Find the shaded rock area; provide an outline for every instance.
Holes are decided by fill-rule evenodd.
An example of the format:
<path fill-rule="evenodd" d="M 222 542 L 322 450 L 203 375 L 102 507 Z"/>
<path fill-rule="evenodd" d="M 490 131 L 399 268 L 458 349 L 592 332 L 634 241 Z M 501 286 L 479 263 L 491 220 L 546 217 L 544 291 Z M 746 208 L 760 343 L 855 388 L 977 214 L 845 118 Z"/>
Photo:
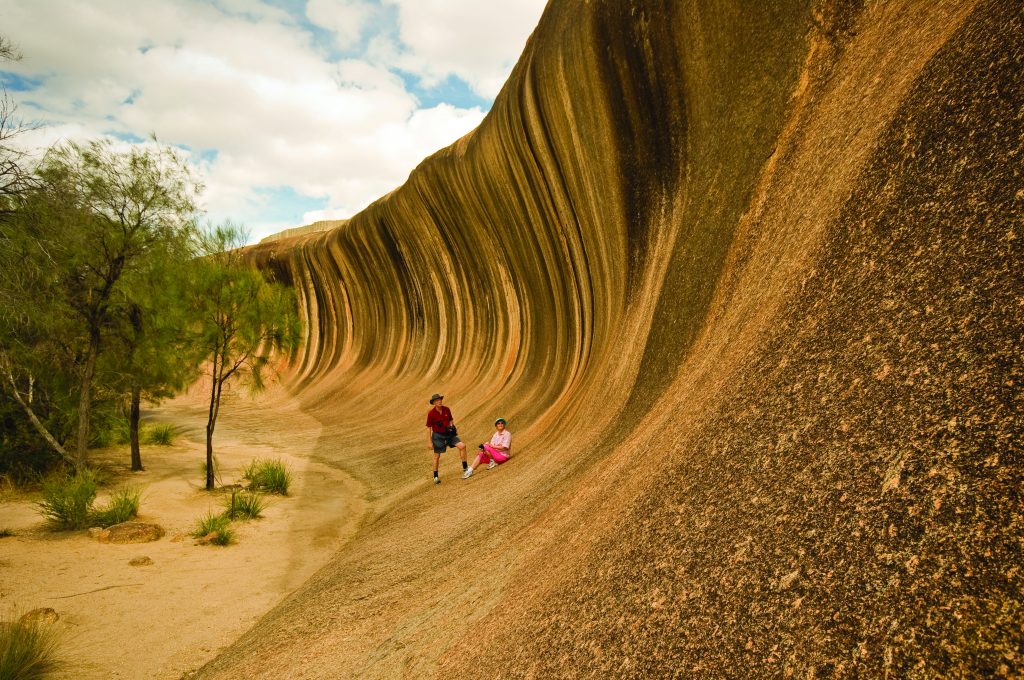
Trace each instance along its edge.
<path fill-rule="evenodd" d="M 104 529 L 91 529 L 89 534 L 102 543 L 124 544 L 152 542 L 161 538 L 164 534 L 164 530 L 159 525 L 130 521 L 110 526 Z"/>
<path fill-rule="evenodd" d="M 1018 677 L 1024 673 L 1022 591 L 1024 380 L 1024 11 L 1010 0 L 756 3 L 649 0 L 573 2 L 551 1 L 513 74 L 479 129 L 425 161 L 401 187 L 336 229 L 265 243 L 250 252 L 254 262 L 296 286 L 307 322 L 307 341 L 291 368 L 294 388 L 324 427 L 322 455 L 369 485 L 379 513 L 330 565 L 197 675 L 201 677 Z M 395 465 L 396 450 L 422 451 L 422 403 L 440 389 L 466 435 L 505 415 L 516 438 L 516 465 L 433 489 L 425 466 Z"/>

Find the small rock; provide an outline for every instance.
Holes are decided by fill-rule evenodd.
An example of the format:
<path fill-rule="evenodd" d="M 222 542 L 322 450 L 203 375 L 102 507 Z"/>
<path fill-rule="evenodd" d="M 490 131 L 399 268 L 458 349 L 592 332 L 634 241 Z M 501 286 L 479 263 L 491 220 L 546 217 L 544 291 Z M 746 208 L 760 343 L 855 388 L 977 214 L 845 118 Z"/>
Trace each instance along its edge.
<path fill-rule="evenodd" d="M 141 556 L 132 559 L 128 562 L 132 566 L 148 566 L 154 564 L 153 560 L 147 556 Z"/>
<path fill-rule="evenodd" d="M 200 537 L 196 542 L 197 545 L 205 545 L 211 543 L 218 535 L 216 531 L 213 531 L 204 536 Z"/>
<path fill-rule="evenodd" d="M 779 582 L 779 590 L 786 590 L 792 587 L 800 576 L 800 569 L 797 569 L 781 578 Z"/>
<path fill-rule="evenodd" d="M 136 522 L 125 522 L 106 528 L 106 536 L 100 536 L 99 542 L 119 544 L 151 542 L 163 537 L 164 531 L 159 525 Z"/>
<path fill-rule="evenodd" d="M 101 542 L 108 542 L 103 539 L 109 538 L 109 532 L 105 529 L 97 527 L 93 527 L 88 530 L 89 536 Z"/>
<path fill-rule="evenodd" d="M 39 608 L 28 612 L 19 618 L 21 622 L 30 622 L 53 623 L 58 622 L 59 616 L 55 610 L 51 608 Z"/>

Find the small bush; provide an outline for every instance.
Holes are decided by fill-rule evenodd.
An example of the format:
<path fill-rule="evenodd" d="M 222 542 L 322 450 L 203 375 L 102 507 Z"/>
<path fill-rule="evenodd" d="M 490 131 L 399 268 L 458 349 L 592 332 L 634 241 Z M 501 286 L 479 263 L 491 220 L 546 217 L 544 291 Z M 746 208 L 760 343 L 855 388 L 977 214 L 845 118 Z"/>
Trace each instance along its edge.
<path fill-rule="evenodd" d="M 13 531 L 8 528 L 3 528 L 5 529 L 0 529 L 0 538 L 11 537 L 15 535 Z"/>
<path fill-rule="evenodd" d="M 57 651 L 58 640 L 56 630 L 46 623 L 15 621 L 0 621 L 0 678 L 16 678 L 20 680 L 34 680 L 50 677 L 58 670 Z"/>
<path fill-rule="evenodd" d="M 130 443 L 130 421 L 124 418 L 120 418 L 112 424 L 112 437 L 115 444 L 124 445 Z"/>
<path fill-rule="evenodd" d="M 9 498 L 14 495 L 15 489 L 15 485 L 10 475 L 0 474 L 0 502 L 6 501 Z"/>
<path fill-rule="evenodd" d="M 265 498 L 259 493 L 248 491 L 238 493 L 234 493 L 229 497 L 225 498 L 225 514 L 230 520 L 241 519 L 256 519 L 262 517 L 262 512 L 266 506 Z"/>
<path fill-rule="evenodd" d="M 176 430 L 174 426 L 169 424 L 156 425 L 146 430 L 144 439 L 146 443 L 156 445 L 167 446 L 172 445 L 176 435 Z"/>
<path fill-rule="evenodd" d="M 43 499 L 38 503 L 41 514 L 49 520 L 57 529 L 68 530 L 80 529 L 88 526 L 91 508 L 97 494 L 97 481 L 92 471 L 86 470 L 73 476 L 59 476 L 51 478 L 43 484 Z"/>
<path fill-rule="evenodd" d="M 223 514 L 215 514 L 210 510 L 206 516 L 199 521 L 191 536 L 198 538 L 204 538 L 212 534 L 214 534 L 210 541 L 213 544 L 222 546 L 227 545 L 232 542 L 234 534 L 229 525 L 230 521 L 229 517 Z"/>
<path fill-rule="evenodd" d="M 88 448 L 104 448 L 117 444 L 128 443 L 129 422 L 118 406 L 110 403 L 104 403 L 95 405 L 92 414 L 89 431 Z"/>
<path fill-rule="evenodd" d="M 287 496 L 291 479 L 291 475 L 284 463 L 279 460 L 272 460 L 254 459 L 243 472 L 243 477 L 250 481 L 250 489 L 258 490 Z"/>
<path fill-rule="evenodd" d="M 141 490 L 133 487 L 125 487 L 112 495 L 109 505 L 106 509 L 95 511 L 90 515 L 90 526 L 107 527 L 127 521 L 137 516 L 140 504 Z"/>

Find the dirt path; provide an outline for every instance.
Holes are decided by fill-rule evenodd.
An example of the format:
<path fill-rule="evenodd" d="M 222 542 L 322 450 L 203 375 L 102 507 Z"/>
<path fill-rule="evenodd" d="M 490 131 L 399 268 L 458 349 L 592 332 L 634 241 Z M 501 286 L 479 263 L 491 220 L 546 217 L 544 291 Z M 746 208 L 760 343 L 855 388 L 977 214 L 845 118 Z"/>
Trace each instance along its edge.
<path fill-rule="evenodd" d="M 208 661 L 314 573 L 352 536 L 366 513 L 365 490 L 348 475 L 310 457 L 321 430 L 317 421 L 301 413 L 295 402 L 280 389 L 253 402 L 246 397 L 228 398 L 214 439 L 222 484 L 240 481 L 242 467 L 255 457 L 281 458 L 294 473 L 290 498 L 272 497 L 262 520 L 234 525 L 237 543 L 228 547 L 197 546 L 188 534 L 197 519 L 211 509 L 219 511 L 223 496 L 202 491 L 201 465 L 205 455 L 205 407 L 203 395 L 195 391 L 146 414 L 148 421 L 174 423 L 180 434 L 172 447 L 143 446 L 144 473 L 127 472 L 127 452 L 123 447 L 96 453 L 95 460 L 109 465 L 115 474 L 114 489 L 124 482 L 144 489 L 139 520 L 164 526 L 167 535 L 155 543 L 132 545 L 99 544 L 85 532 L 55 533 L 48 531 L 34 508 L 35 495 L 19 495 L 0 501 L 0 527 L 16 534 L 0 540 L 0 607 L 6 615 L 46 606 L 59 612 L 68 678 L 176 678 Z M 149 566 L 129 566 L 129 560 L 145 555 L 154 562 Z"/>

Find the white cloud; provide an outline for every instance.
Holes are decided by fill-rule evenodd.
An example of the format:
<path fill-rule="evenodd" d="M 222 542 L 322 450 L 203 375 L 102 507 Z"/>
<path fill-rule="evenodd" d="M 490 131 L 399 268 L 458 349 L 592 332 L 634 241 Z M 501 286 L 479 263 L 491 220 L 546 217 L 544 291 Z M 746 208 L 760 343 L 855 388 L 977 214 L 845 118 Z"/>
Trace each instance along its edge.
<path fill-rule="evenodd" d="M 302 215 L 348 216 L 399 185 L 423 158 L 465 134 L 481 122 L 484 111 L 440 104 L 424 110 L 392 70 L 395 61 L 369 56 L 330 63 L 298 20 L 278 8 L 249 0 L 221 0 L 215 5 L 195 0 L 127 5 L 117 0 L 54 4 L 29 0 L 5 0 L 0 6 L 0 27 L 25 55 L 22 61 L 0 67 L 44 82 L 41 88 L 16 94 L 23 116 L 45 118 L 53 124 L 28 138 L 42 145 L 64 138 L 81 140 L 106 134 L 143 138 L 154 132 L 164 142 L 191 148 L 207 187 L 204 202 L 214 221 L 230 217 L 251 226 L 255 236 L 295 225 Z M 536 6 L 526 19 L 503 23 L 518 26 L 518 37 L 504 35 L 491 20 L 490 28 L 473 25 L 478 18 L 500 13 L 492 3 L 423 1 L 423 6 L 401 0 L 385 0 L 398 6 L 403 40 L 411 41 L 401 54 L 405 70 L 438 80 L 453 72 L 484 92 L 497 91 L 539 15 L 539 0 L 524 3 Z M 334 32 L 339 45 L 354 42 L 374 29 L 369 18 L 383 15 L 361 1 L 325 2 L 311 0 L 306 9 L 308 19 Z M 280 207 L 266 203 L 271 191 L 291 187 L 277 194 L 309 197 L 288 223 Z M 437 29 L 416 23 L 439 21 Z M 382 55 L 379 38 L 370 41 Z M 215 149 L 214 158 L 198 154 Z M 503 0 L 505 12 L 515 3 Z M 320 201 L 323 209 L 308 210 Z"/>
<path fill-rule="evenodd" d="M 384 0 L 385 4 L 397 7 L 399 14 L 399 36 L 407 50 L 399 50 L 395 65 L 420 76 L 428 87 L 453 74 L 466 82 L 481 96 L 492 98 L 497 94 L 524 48 L 527 39 L 539 20 L 546 0 L 394 0 Z"/>
<path fill-rule="evenodd" d="M 306 7 L 306 15 L 310 21 L 334 33 L 338 45 L 343 48 L 348 48 L 355 45 L 359 40 L 371 15 L 371 10 L 366 3 L 358 0 L 309 0 Z"/>

